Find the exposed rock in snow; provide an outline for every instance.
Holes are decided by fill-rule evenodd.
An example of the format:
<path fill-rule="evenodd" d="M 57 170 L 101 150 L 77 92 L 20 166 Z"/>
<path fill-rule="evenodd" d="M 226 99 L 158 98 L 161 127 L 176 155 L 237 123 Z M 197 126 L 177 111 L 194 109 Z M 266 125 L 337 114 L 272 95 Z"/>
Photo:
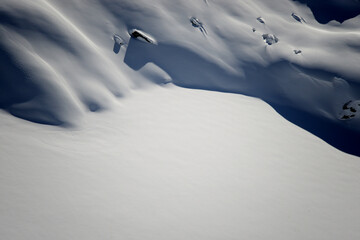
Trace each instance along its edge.
<path fill-rule="evenodd" d="M 206 29 L 204 27 L 202 22 L 198 19 L 194 17 L 192 17 L 191 16 L 190 21 L 193 27 L 198 28 L 199 28 L 199 29 L 203 34 L 207 34 Z"/>
<path fill-rule="evenodd" d="M 157 44 L 157 42 L 153 37 L 146 33 L 140 30 L 136 29 L 132 29 L 131 31 L 130 29 L 130 33 L 131 37 L 138 39 L 142 41 L 144 41 L 148 43 L 155 44 Z"/>
<path fill-rule="evenodd" d="M 258 22 L 259 22 L 263 24 L 265 24 L 265 22 L 263 18 L 261 17 L 259 17 L 257 18 Z"/>
<path fill-rule="evenodd" d="M 343 120 L 349 120 L 354 118 L 357 117 L 360 110 L 360 100 L 352 100 L 347 102 L 343 105 L 342 110 L 343 110 L 341 114 L 340 115 L 340 119 Z"/>
<path fill-rule="evenodd" d="M 301 23 L 306 21 L 301 17 L 298 15 L 294 13 L 293 12 L 291 16 L 297 21 Z"/>
<path fill-rule="evenodd" d="M 264 42 L 265 42 L 269 45 L 271 45 L 276 43 L 280 40 L 274 35 L 272 34 L 264 34 L 262 35 Z"/>

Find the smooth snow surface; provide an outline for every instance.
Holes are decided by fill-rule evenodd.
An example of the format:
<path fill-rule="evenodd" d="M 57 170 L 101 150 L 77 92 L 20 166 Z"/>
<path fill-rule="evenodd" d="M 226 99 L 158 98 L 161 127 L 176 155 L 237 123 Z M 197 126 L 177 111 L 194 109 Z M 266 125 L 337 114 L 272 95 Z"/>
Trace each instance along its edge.
<path fill-rule="evenodd" d="M 358 1 L 328 1 L 345 9 L 356 11 L 342 13 L 340 20 L 311 4 L 320 1 L 263 0 L 0 0 L 0 239 L 59 239 L 157 239 L 171 240 L 248 239 L 351 240 L 360 239 L 360 135 L 360 17 L 357 12 Z M 329 19 L 322 23 L 317 14 L 318 10 Z"/>
<path fill-rule="evenodd" d="M 166 88 L 153 88 L 135 93 L 121 102 L 121 107 L 115 111 L 89 115 L 82 129 L 75 131 L 66 131 L 50 126 L 34 125 L 1 113 L 0 136 L 2 158 L 0 172 L 0 233 L 3 239 L 34 239 L 43 240 L 87 239 L 180 239 L 247 239 L 352 240 L 360 238 L 360 163 L 359 158 L 342 153 L 311 134 L 289 123 L 262 101 L 236 94 L 228 94 L 170 87 Z"/>

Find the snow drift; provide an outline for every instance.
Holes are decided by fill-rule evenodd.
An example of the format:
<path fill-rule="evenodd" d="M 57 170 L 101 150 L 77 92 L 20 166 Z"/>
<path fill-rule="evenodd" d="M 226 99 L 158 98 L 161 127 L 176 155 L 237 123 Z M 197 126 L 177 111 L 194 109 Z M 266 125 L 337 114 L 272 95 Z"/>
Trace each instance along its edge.
<path fill-rule="evenodd" d="M 353 143 L 359 140 L 360 118 L 356 115 L 350 119 L 344 119 L 342 113 L 344 103 L 360 100 L 360 53 L 360 41 L 358 7 L 358 2 L 345 2 L 340 6 L 353 11 L 341 19 L 342 24 L 333 21 L 325 25 L 318 23 L 307 6 L 296 1 L 284 0 L 264 1 L 260 0 L 252 1 L 200 1 L 123 0 L 119 1 L 107 0 L 71 1 L 49 0 L 3 0 L 0 9 L 0 44 L 1 56 L 0 107 L 14 115 L 35 122 L 59 125 L 79 125 L 87 111 L 99 111 L 112 108 L 119 98 L 125 96 L 133 89 L 149 84 L 148 79 L 158 84 L 170 82 L 183 87 L 243 94 L 260 98 L 267 102 L 286 118 L 322 138 L 333 145 L 345 151 L 360 154 Z M 132 28 L 151 37 L 156 44 L 140 41 L 129 34 Z M 317 1 L 306 1 L 310 8 Z M 194 18 L 199 26 L 194 26 Z"/>
<path fill-rule="evenodd" d="M 318 23 L 307 5 L 291 0 L 71 0 L 1 0 L 0 9 L 0 216 L 0 239 L 66 240 L 71 239 L 89 240 L 110 239 L 203 240 L 222 239 L 351 240 L 360 239 L 360 158 L 335 149 L 314 134 L 344 151 L 359 155 L 359 17 L 351 19 L 350 14 L 343 23 L 332 21 L 326 24 Z"/>

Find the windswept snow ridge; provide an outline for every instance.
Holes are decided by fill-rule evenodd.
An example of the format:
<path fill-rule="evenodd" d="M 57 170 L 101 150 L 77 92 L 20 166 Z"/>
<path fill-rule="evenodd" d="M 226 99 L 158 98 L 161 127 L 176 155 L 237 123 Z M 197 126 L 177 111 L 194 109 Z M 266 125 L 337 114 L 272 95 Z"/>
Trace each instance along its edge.
<path fill-rule="evenodd" d="M 360 17 L 353 14 L 346 14 L 346 21 L 342 25 L 334 23 L 324 25 L 317 22 L 307 6 L 291 0 L 200 1 L 120 0 L 92 0 L 86 4 L 79 1 L 41 0 L 34 1 L 18 0 L 3 0 L 0 9 L 0 44 L 1 56 L 0 107 L 16 116 L 36 122 L 58 125 L 80 125 L 87 112 L 109 109 L 120 102 L 116 99 L 125 96 L 132 90 L 148 84 L 147 78 L 156 83 L 172 82 L 183 87 L 244 94 L 260 98 L 271 105 L 286 118 L 342 150 L 354 153 L 352 147 L 342 148 L 343 134 L 353 142 L 359 141 L 360 123 L 358 117 L 345 122 L 339 119 L 344 104 L 351 99 L 360 99 L 360 70 L 358 66 L 360 59 L 360 34 L 358 28 Z M 337 5 L 349 9 L 358 3 L 352 3 L 337 1 Z M 207 36 L 196 34 L 194 26 Z M 333 136 L 328 136 L 329 130 L 335 128 Z"/>

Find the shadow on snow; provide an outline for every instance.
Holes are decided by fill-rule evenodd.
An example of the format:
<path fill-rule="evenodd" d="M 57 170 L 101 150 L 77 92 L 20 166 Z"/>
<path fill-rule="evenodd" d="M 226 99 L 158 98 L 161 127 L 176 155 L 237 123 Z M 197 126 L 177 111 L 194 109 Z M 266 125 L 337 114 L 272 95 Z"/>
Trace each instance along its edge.
<path fill-rule="evenodd" d="M 359 95 L 359 86 L 353 85 L 351 81 L 346 81 L 334 73 L 318 69 L 308 69 L 298 66 L 287 61 L 281 61 L 265 67 L 252 63 L 246 63 L 241 66 L 244 70 L 244 75 L 233 72 L 225 66 L 215 60 L 210 60 L 184 47 L 160 43 L 156 45 L 144 43 L 131 38 L 123 61 L 134 70 L 140 70 L 147 62 L 152 62 L 169 74 L 174 84 L 182 87 L 207 90 L 242 94 L 263 99 L 285 118 L 293 123 L 317 136 L 340 150 L 360 157 L 360 149 L 356 146 L 360 139 L 360 132 L 351 128 L 346 121 L 339 120 L 337 116 L 343 104 Z M 327 113 L 331 113 L 331 117 L 322 114 L 322 109 Z M 356 90 L 348 92 L 352 88 Z"/>

